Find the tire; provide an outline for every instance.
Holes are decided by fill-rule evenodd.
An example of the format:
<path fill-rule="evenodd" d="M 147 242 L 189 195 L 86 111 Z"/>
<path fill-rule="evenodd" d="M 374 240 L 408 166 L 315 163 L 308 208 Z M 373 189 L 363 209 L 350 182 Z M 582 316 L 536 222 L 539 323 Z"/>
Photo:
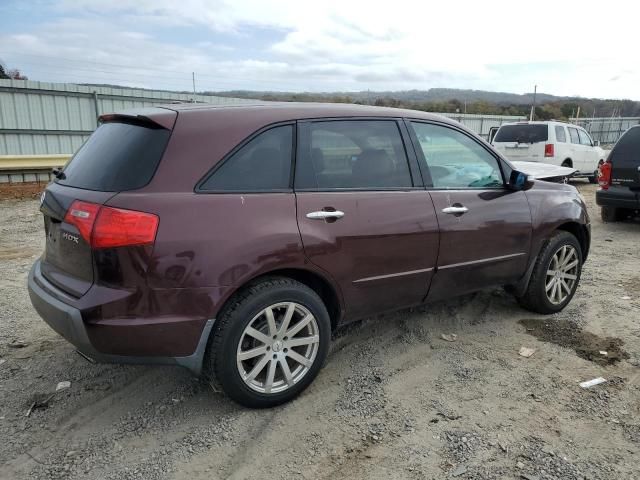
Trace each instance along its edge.
<path fill-rule="evenodd" d="M 624 216 L 624 211 L 619 208 L 608 206 L 602 206 L 601 209 L 601 218 L 604 223 L 608 223 L 615 222 L 622 220 Z"/>
<path fill-rule="evenodd" d="M 542 314 L 550 314 L 563 310 L 573 297 L 579 283 L 583 261 L 581 247 L 576 237 L 569 232 L 558 231 L 548 240 L 538 256 L 526 291 L 523 296 L 518 298 L 520 305 L 530 311 Z M 562 265 L 558 265 L 558 259 L 562 260 L 562 251 L 566 254 L 567 259 L 566 266 L 570 266 L 576 260 L 575 266 L 564 271 Z M 561 271 L 556 277 L 549 275 L 550 271 Z M 555 282 L 558 287 L 548 287 Z M 557 263 L 553 264 L 555 258 Z"/>
<path fill-rule="evenodd" d="M 588 176 L 588 180 L 590 184 L 596 184 L 597 182 L 598 177 L 598 173 L 596 170 L 592 176 Z"/>
<path fill-rule="evenodd" d="M 222 389 L 230 398 L 242 405 L 253 408 L 268 408 L 290 401 L 303 391 L 314 379 L 324 363 L 328 352 L 331 335 L 331 323 L 326 307 L 316 292 L 303 284 L 288 278 L 270 277 L 248 286 L 238 293 L 224 309 L 217 320 L 215 329 L 209 340 L 204 360 L 203 370 L 205 378 Z M 287 326 L 282 327 L 290 311 L 291 315 Z M 295 345 L 291 342 L 307 342 L 303 345 Z M 273 322 L 269 320 L 268 308 L 270 310 Z M 305 326 L 295 331 L 305 321 Z"/>
<path fill-rule="evenodd" d="M 569 160 L 565 160 L 561 165 L 562 167 L 573 168 L 572 166 L 572 162 Z"/>

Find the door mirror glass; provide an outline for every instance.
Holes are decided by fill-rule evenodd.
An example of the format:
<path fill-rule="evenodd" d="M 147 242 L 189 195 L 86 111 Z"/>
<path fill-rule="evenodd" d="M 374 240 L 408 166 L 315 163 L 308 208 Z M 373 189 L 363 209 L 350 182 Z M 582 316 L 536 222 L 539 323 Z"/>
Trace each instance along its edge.
<path fill-rule="evenodd" d="M 515 170 L 513 170 L 510 175 L 509 186 L 512 190 L 516 190 L 516 191 L 528 189 L 532 184 L 531 180 L 528 175 L 522 172 Z"/>

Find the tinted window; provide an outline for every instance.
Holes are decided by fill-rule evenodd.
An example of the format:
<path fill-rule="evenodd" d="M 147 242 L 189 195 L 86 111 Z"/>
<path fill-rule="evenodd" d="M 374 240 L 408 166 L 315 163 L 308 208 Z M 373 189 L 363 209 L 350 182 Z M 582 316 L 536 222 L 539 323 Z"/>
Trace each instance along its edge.
<path fill-rule="evenodd" d="M 124 123 L 106 123 L 100 125 L 73 157 L 64 170 L 65 179 L 56 179 L 57 183 L 78 188 L 101 191 L 122 191 L 138 189 L 146 185 L 152 178 L 165 149 L 171 132 L 161 128 L 152 128 Z"/>
<path fill-rule="evenodd" d="M 580 142 L 581 144 L 591 146 L 592 144 L 591 140 L 589 136 L 585 131 L 579 130 L 578 131 Z"/>
<path fill-rule="evenodd" d="M 609 157 L 614 165 L 627 164 L 640 165 L 640 127 L 633 127 L 626 132 L 619 140 L 614 147 Z"/>
<path fill-rule="evenodd" d="M 290 188 L 290 177 L 292 154 L 293 125 L 285 125 L 270 129 L 256 136 L 231 156 L 201 185 L 200 190 L 219 191 L 238 191 L 243 192 L 285 190 Z"/>
<path fill-rule="evenodd" d="M 468 136 L 454 129 L 437 125 L 411 122 L 414 129 L 426 163 L 431 174 L 433 186 L 437 188 L 480 188 L 503 187 L 503 181 L 498 160 L 477 142 Z"/>
<path fill-rule="evenodd" d="M 493 142 L 507 142 L 530 143 L 545 142 L 548 138 L 548 126 L 545 124 L 520 124 L 516 125 L 507 125 L 501 126 Z"/>
<path fill-rule="evenodd" d="M 578 130 L 574 128 L 568 127 L 569 132 L 571 140 L 571 143 L 575 144 L 579 144 L 580 142 L 579 133 L 578 135 Z"/>
<path fill-rule="evenodd" d="M 305 131 L 304 149 L 298 162 L 297 188 L 318 190 L 331 189 L 382 189 L 405 188 L 412 186 L 406 154 L 400 132 L 395 121 L 366 121 L 331 121 L 310 123 Z"/>
<path fill-rule="evenodd" d="M 565 127 L 561 126 L 556 126 L 555 129 L 556 137 L 556 141 L 559 142 L 566 143 L 566 136 Z"/>

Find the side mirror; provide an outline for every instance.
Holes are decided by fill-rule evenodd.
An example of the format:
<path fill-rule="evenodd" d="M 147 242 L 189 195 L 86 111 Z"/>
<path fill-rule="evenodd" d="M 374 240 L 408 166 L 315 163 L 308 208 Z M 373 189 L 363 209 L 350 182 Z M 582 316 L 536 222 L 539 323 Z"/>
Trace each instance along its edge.
<path fill-rule="evenodd" d="M 594 141 L 594 145 L 598 147 L 602 144 L 601 143 L 599 140 L 595 140 L 597 141 Z"/>
<path fill-rule="evenodd" d="M 533 179 L 526 174 L 516 170 L 512 170 L 508 184 L 511 189 L 515 191 L 526 190 L 530 188 L 533 184 Z"/>

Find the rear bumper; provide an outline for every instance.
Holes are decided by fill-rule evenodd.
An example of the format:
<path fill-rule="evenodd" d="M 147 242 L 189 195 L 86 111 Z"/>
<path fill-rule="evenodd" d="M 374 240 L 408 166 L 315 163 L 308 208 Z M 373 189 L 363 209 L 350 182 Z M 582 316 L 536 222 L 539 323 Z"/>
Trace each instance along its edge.
<path fill-rule="evenodd" d="M 60 300 L 43 288 L 49 286 L 48 281 L 40 274 L 40 260 L 33 265 L 28 277 L 28 289 L 31 301 L 37 312 L 50 327 L 73 345 L 84 356 L 97 362 L 112 363 L 154 364 L 175 365 L 185 367 L 196 375 L 201 373 L 203 359 L 209 335 L 214 323 L 213 319 L 207 320 L 201 334 L 195 350 L 190 356 L 153 356 L 119 355 L 111 354 L 98 351 L 92 343 L 87 332 L 87 327 L 84 321 L 80 310 Z M 127 337 L 127 327 L 118 329 L 118 334 Z M 132 323 L 132 329 L 137 327 Z"/>
<path fill-rule="evenodd" d="M 606 190 L 599 189 L 596 193 L 596 203 L 600 206 L 606 206 L 618 208 L 635 209 L 640 209 L 640 194 L 626 187 L 621 187 L 613 186 Z"/>

